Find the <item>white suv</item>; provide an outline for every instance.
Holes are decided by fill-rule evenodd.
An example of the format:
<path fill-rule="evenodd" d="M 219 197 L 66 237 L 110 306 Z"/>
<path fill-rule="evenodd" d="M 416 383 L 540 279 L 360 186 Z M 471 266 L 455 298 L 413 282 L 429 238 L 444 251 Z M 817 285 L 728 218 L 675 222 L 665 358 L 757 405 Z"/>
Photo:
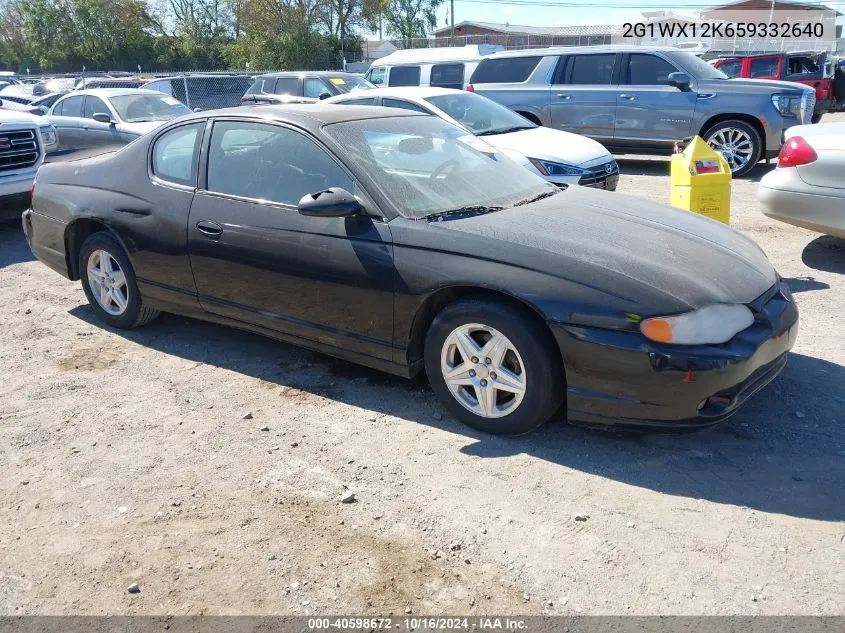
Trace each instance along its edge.
<path fill-rule="evenodd" d="M 35 176 L 47 153 L 58 148 L 58 137 L 55 129 L 46 117 L 37 116 L 22 112 L 0 109 L 0 220 L 15 217 L 28 205 L 30 193 Z"/>

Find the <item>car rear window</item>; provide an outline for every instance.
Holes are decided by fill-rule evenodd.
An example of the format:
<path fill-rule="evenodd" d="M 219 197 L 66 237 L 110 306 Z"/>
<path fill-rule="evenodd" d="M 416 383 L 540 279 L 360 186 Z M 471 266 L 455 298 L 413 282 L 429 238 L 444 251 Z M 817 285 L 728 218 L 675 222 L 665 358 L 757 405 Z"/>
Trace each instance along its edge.
<path fill-rule="evenodd" d="M 389 80 L 389 87 L 402 86 L 420 86 L 420 66 L 397 66 L 390 69 Z"/>
<path fill-rule="evenodd" d="M 525 57 L 511 57 L 483 60 L 476 69 L 471 78 L 471 83 L 521 83 L 528 79 L 541 60 L 542 56 L 529 56 Z"/>
<path fill-rule="evenodd" d="M 437 64 L 432 66 L 431 70 L 430 85 L 438 87 L 458 89 L 462 89 L 464 84 L 464 63 L 458 63 L 456 64 Z"/>

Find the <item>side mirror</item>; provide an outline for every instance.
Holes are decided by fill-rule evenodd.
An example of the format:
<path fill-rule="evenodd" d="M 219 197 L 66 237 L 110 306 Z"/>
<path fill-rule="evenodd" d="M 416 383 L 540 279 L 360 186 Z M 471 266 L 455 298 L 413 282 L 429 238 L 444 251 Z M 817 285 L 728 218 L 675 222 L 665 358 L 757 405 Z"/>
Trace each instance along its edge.
<path fill-rule="evenodd" d="M 341 188 L 334 187 L 323 191 L 307 194 L 300 199 L 298 206 L 299 213 L 305 216 L 322 217 L 351 217 L 361 212 L 362 208 L 357 199 L 349 192 Z"/>
<path fill-rule="evenodd" d="M 193 112 L 201 112 L 203 111 L 202 108 L 198 107 L 194 107 L 196 108 L 193 108 Z"/>
<path fill-rule="evenodd" d="M 674 72 L 668 75 L 668 85 L 672 86 L 684 92 L 690 91 L 691 80 L 690 76 L 685 73 L 679 72 Z"/>
<path fill-rule="evenodd" d="M 92 119 L 98 122 L 102 123 L 111 124 L 115 124 L 110 114 L 99 112 L 92 114 Z"/>
<path fill-rule="evenodd" d="M 326 99 L 332 96 L 332 95 L 326 92 L 327 93 L 322 93 L 319 95 L 319 99 L 322 100 Z"/>

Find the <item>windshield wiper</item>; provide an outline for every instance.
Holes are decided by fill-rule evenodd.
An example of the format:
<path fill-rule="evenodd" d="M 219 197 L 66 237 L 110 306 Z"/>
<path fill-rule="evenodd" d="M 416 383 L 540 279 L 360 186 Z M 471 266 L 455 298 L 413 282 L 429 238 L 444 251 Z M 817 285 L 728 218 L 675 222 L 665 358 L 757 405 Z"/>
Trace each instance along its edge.
<path fill-rule="evenodd" d="M 562 188 L 551 191 L 547 191 L 527 199 L 521 200 L 517 202 L 512 205 L 514 207 L 520 206 L 532 203 L 552 196 L 557 194 L 561 190 L 567 186 L 565 185 L 559 185 Z"/>
<path fill-rule="evenodd" d="M 526 125 L 522 126 L 514 126 L 505 128 L 497 129 L 492 129 L 477 133 L 476 136 L 496 135 L 510 133 L 524 130 L 528 129 L 532 129 L 537 126 L 531 126 Z"/>
<path fill-rule="evenodd" d="M 454 209 L 446 210 L 428 215 L 423 218 L 429 221 L 433 219 L 436 221 L 441 218 L 454 215 L 478 215 L 500 211 L 505 208 L 502 206 L 470 205 Z"/>

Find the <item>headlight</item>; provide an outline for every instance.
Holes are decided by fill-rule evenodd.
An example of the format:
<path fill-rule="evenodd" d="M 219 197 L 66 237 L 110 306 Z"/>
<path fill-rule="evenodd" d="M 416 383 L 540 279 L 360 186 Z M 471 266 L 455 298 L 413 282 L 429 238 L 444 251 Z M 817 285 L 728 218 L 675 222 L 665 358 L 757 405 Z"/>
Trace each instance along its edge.
<path fill-rule="evenodd" d="M 771 99 L 774 106 L 784 117 L 794 117 L 800 120 L 802 113 L 802 99 L 801 95 L 774 94 Z"/>
<path fill-rule="evenodd" d="M 683 345 L 700 345 L 725 343 L 754 322 L 754 317 L 748 306 L 737 304 L 714 304 L 695 311 L 678 315 L 645 319 L 640 324 L 641 331 L 649 339 L 656 342 Z"/>
<path fill-rule="evenodd" d="M 40 127 L 40 130 L 43 143 L 45 147 L 45 152 L 54 149 L 58 146 L 58 137 L 56 129 L 51 125 Z"/>
<path fill-rule="evenodd" d="M 569 164 L 554 162 L 533 158 L 528 159 L 540 173 L 546 176 L 581 176 L 587 173 L 587 170 L 579 168 Z"/>

